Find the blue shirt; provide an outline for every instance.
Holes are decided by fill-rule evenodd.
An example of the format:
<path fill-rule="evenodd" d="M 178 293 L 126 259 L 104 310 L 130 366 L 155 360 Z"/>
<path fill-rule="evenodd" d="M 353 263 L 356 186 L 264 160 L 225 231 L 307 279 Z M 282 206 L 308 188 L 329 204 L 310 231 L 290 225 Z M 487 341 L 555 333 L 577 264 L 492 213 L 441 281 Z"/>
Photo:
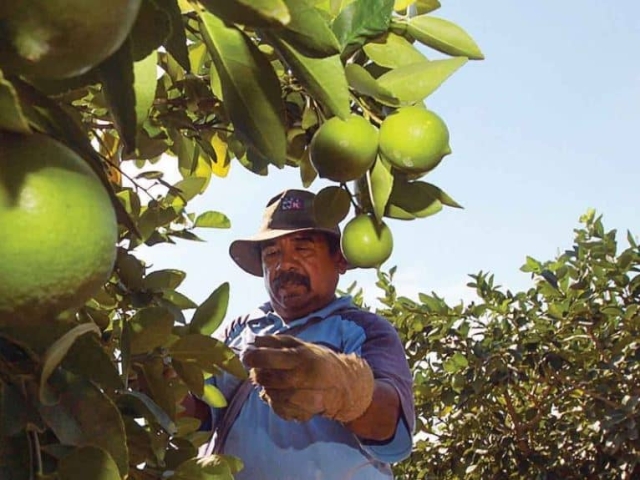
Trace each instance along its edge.
<path fill-rule="evenodd" d="M 290 329 L 297 331 L 294 335 L 302 340 L 322 345 L 342 353 L 355 353 L 367 361 L 377 380 L 387 382 L 395 388 L 399 395 L 402 412 L 393 438 L 386 442 L 370 442 L 359 438 L 340 423 L 317 415 L 307 422 L 286 421 L 275 414 L 268 404 L 260 399 L 258 387 L 252 390 L 230 430 L 221 453 L 237 456 L 244 462 L 244 469 L 234 478 L 246 480 L 373 480 L 393 478 L 389 464 L 404 459 L 411 453 L 414 422 L 414 407 L 412 391 L 412 376 L 397 332 L 388 321 L 372 313 L 359 309 L 353 305 L 350 297 L 342 297 L 308 316 L 286 323 L 266 304 L 255 314 L 235 320 L 224 328 L 223 339 L 241 357 L 244 349 L 256 336 L 272 334 L 287 334 Z M 240 383 L 240 379 L 223 372 L 211 380 L 229 400 Z M 223 412 L 219 409 L 212 409 L 212 420 L 214 425 Z"/>

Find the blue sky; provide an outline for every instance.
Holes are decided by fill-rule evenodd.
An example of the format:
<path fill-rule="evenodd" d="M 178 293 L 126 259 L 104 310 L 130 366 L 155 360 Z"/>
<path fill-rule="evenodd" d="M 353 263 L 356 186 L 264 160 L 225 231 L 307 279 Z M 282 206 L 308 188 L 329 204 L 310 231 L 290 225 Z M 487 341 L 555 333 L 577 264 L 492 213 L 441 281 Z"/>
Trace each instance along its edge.
<path fill-rule="evenodd" d="M 472 291 L 466 286 L 468 275 L 482 270 L 494 272 L 497 283 L 516 291 L 531 285 L 530 275 L 518 271 L 528 255 L 547 261 L 570 246 L 579 216 L 592 207 L 604 216 L 605 228 L 618 228 L 620 244 L 625 245 L 624 234 L 629 228 L 637 237 L 640 233 L 640 211 L 638 199 L 640 168 L 637 147 L 640 130 L 640 64 L 637 53 L 640 43 L 640 2 L 627 0 L 606 3 L 593 0 L 487 1 L 442 0 L 443 7 L 432 14 L 456 22 L 474 37 L 486 56 L 485 61 L 468 63 L 426 100 L 427 106 L 441 115 L 450 128 L 452 152 L 426 179 L 448 192 L 465 210 L 447 209 L 433 217 L 409 222 L 389 220 L 394 236 L 395 250 L 384 268 L 397 266 L 396 284 L 401 294 L 412 297 L 419 292 L 435 292 L 453 301 L 472 298 Z M 190 211 L 218 210 L 225 213 L 232 221 L 231 230 L 198 230 L 207 243 L 185 242 L 137 249 L 136 254 L 154 269 L 177 268 L 188 273 L 180 291 L 199 303 L 224 281 L 232 283 L 228 316 L 242 315 L 267 299 L 262 280 L 244 273 L 228 258 L 228 246 L 233 239 L 251 235 L 257 229 L 266 200 L 283 189 L 301 187 L 298 170 L 271 170 L 269 177 L 257 177 L 235 162 L 227 179 L 213 178 L 207 192 L 191 202 Z M 373 269 L 346 273 L 341 282 L 342 288 L 357 280 L 372 303 L 378 294 Z M 329 183 L 315 181 L 309 190 L 316 191 Z"/>

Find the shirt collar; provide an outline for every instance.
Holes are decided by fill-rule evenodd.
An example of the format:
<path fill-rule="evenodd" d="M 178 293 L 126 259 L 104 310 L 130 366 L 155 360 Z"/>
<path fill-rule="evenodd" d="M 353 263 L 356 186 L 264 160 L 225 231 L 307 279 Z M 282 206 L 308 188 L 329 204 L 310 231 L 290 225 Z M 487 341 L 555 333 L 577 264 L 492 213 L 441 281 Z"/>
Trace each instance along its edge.
<path fill-rule="evenodd" d="M 261 308 L 266 314 L 267 319 L 276 324 L 278 328 L 287 327 L 287 328 L 304 324 L 311 319 L 317 317 L 326 318 L 336 311 L 353 305 L 352 297 L 349 294 L 341 297 L 337 297 L 325 306 L 303 317 L 285 323 L 279 315 L 274 310 L 270 302 L 265 303 Z"/>

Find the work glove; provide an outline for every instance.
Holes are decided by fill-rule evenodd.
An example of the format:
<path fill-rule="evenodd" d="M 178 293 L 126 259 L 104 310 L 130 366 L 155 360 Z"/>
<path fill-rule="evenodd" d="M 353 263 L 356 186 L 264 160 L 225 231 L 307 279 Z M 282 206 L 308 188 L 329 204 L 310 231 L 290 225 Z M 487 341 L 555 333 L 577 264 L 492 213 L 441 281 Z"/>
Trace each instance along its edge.
<path fill-rule="evenodd" d="M 354 354 L 336 353 L 328 348 L 285 335 L 258 336 L 252 345 L 244 352 L 243 359 L 246 366 L 250 368 L 250 377 L 253 383 L 262 388 L 260 395 L 272 408 L 276 414 L 286 420 L 308 421 L 315 415 L 321 415 L 345 423 L 355 420 L 365 412 L 371 403 L 374 389 L 374 379 L 372 371 L 366 361 Z"/>

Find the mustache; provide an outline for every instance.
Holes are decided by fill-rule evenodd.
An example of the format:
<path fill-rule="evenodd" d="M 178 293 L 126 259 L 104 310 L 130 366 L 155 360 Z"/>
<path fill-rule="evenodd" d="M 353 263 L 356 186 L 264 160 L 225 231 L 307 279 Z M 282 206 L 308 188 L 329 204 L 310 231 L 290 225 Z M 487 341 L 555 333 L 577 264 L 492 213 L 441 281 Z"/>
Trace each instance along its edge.
<path fill-rule="evenodd" d="M 279 289 L 282 285 L 287 284 L 296 284 L 304 286 L 307 288 L 310 288 L 310 281 L 308 277 L 300 273 L 293 271 L 285 271 L 274 278 L 273 284 L 275 289 Z"/>

